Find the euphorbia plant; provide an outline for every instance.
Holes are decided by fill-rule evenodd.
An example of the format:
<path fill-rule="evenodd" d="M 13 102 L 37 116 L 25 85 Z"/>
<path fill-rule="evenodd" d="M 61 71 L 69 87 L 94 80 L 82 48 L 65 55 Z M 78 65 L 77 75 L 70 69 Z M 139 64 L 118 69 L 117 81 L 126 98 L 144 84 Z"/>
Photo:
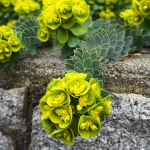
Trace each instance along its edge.
<path fill-rule="evenodd" d="M 150 29 L 149 27 L 150 17 L 150 0 L 133 0 L 132 5 L 132 9 L 133 13 L 132 18 L 132 22 L 135 24 L 141 24 L 141 27 L 145 29 Z"/>
<path fill-rule="evenodd" d="M 77 136 L 81 136 L 86 139 L 96 136 L 100 132 L 101 128 L 101 122 L 104 121 L 104 115 L 110 116 L 110 109 L 111 103 L 110 99 L 111 97 L 108 92 L 101 89 L 102 81 L 93 78 L 91 74 L 78 73 L 74 71 L 68 71 L 70 72 L 65 72 L 62 79 L 58 78 L 59 79 L 53 79 L 48 86 L 47 89 L 46 95 L 41 98 L 40 103 L 40 108 L 42 113 L 41 116 L 41 124 L 48 134 L 51 134 L 51 137 L 55 139 L 62 139 L 65 144 L 72 146 L 74 143 L 74 138 Z"/>
<path fill-rule="evenodd" d="M 13 63 L 15 59 L 16 56 L 18 55 L 22 45 L 21 46 L 21 41 L 15 36 L 13 30 L 10 28 L 6 26 L 0 26 L 0 72 L 3 71 L 4 67 L 8 65 L 9 63 L 11 69 L 12 67 L 14 63 Z"/>
<path fill-rule="evenodd" d="M 91 23 L 90 11 L 89 7 L 84 0 L 60 0 L 56 1 L 52 0 L 53 1 L 45 1 L 43 2 L 45 6 L 44 6 L 42 11 L 38 18 L 37 17 L 38 22 L 41 27 L 38 32 L 37 35 L 40 40 L 44 42 L 48 41 L 50 33 L 52 35 L 54 42 L 54 47 L 52 47 L 56 50 L 62 48 L 62 56 L 68 56 L 73 53 L 73 49 L 78 43 L 79 38 L 81 38 L 81 36 L 87 32 L 87 27 L 89 27 Z"/>

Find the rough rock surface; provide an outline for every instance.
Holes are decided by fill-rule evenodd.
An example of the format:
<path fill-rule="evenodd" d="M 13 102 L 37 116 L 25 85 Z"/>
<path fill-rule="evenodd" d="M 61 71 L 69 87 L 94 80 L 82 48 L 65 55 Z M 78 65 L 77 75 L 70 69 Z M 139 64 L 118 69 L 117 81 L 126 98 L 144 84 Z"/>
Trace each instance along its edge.
<path fill-rule="evenodd" d="M 66 69 L 64 65 L 66 59 L 61 57 L 61 50 L 55 51 L 50 47 L 46 47 L 41 49 L 40 48 L 41 56 L 39 57 L 34 57 L 30 55 L 29 55 L 24 59 L 16 61 L 14 68 L 10 71 L 7 67 L 3 73 L 0 73 L 0 87 L 5 88 L 14 88 L 21 87 L 25 85 L 29 86 L 29 96 L 31 92 L 35 97 L 35 95 L 42 96 L 45 92 L 46 87 L 52 78 L 56 78 L 60 77 L 64 73 Z M 128 59 L 124 61 L 111 61 L 107 64 L 103 65 L 103 74 L 105 78 L 104 81 L 104 88 L 111 92 L 114 92 L 137 93 L 150 96 L 150 54 L 143 54 L 139 57 L 128 57 Z M 37 101 L 34 103 L 38 104 Z"/>
<path fill-rule="evenodd" d="M 25 118 L 26 109 L 27 105 L 26 106 L 27 94 L 27 88 L 25 87 L 21 88 L 16 88 L 8 90 L 7 90 L 0 88 L 0 128 L 6 131 L 7 133 L 10 130 L 18 130 L 24 132 L 26 131 Z"/>
<path fill-rule="evenodd" d="M 101 131 L 96 137 L 86 140 L 80 137 L 76 137 L 75 142 L 75 144 L 71 147 L 67 146 L 60 140 L 58 141 L 51 138 L 40 125 L 40 114 L 41 112 L 38 105 L 35 107 L 33 113 L 33 117 L 32 124 L 33 122 L 32 131 L 32 141 L 30 146 L 30 150 L 109 150 L 150 150 L 150 98 L 146 98 L 141 95 L 133 94 L 119 94 L 113 93 L 112 96 L 112 103 L 113 101 L 112 112 L 111 117 L 106 118 L 106 120 L 102 123 L 102 127 Z"/>
<path fill-rule="evenodd" d="M 105 77 L 104 82 L 104 88 L 109 91 L 111 92 L 124 93 L 135 93 L 139 94 L 146 95 L 149 97 L 150 97 L 150 54 L 144 54 L 139 57 L 126 57 L 129 59 L 122 61 L 110 61 L 102 67 L 103 69 L 103 76 Z"/>
<path fill-rule="evenodd" d="M 0 133 L 0 150 L 14 150 L 14 148 L 12 140 L 10 137 L 5 135 L 1 132 Z"/>

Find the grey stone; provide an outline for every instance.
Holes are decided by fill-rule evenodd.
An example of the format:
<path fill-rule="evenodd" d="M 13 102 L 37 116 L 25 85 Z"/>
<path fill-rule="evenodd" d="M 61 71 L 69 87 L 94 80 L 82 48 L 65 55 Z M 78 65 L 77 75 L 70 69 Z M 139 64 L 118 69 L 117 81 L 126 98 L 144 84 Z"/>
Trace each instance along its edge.
<path fill-rule="evenodd" d="M 0 150 L 14 150 L 13 142 L 12 141 L 11 137 L 8 136 L 3 134 L 4 133 L 0 132 Z"/>
<path fill-rule="evenodd" d="M 24 132 L 26 131 L 25 118 L 26 113 L 26 109 L 27 105 L 26 106 L 27 100 L 27 88 L 25 87 L 21 88 L 16 88 L 8 90 L 7 90 L 0 88 L 0 128 L 6 131 L 15 130 L 21 131 Z"/>
<path fill-rule="evenodd" d="M 39 106 L 35 107 L 33 112 L 32 129 L 32 141 L 30 146 L 30 150 L 86 150 L 150 150 L 150 98 L 146 98 L 141 95 L 135 94 L 119 94 L 113 93 L 112 96 L 112 112 L 110 117 L 106 117 L 105 121 L 102 124 L 101 132 L 96 136 L 87 140 L 80 137 L 79 136 L 75 138 L 75 142 L 73 146 L 71 147 L 67 145 L 66 145 L 60 140 L 56 140 L 51 138 L 41 126 L 40 123 L 40 116 L 41 112 Z"/>
<path fill-rule="evenodd" d="M 0 73 L 0 87 L 5 88 L 14 88 L 21 87 L 25 85 L 30 88 L 29 89 L 29 93 L 32 93 L 32 95 L 36 95 L 40 96 L 45 93 L 45 90 L 47 85 L 50 81 L 53 78 L 57 78 L 62 76 L 66 69 L 64 64 L 66 59 L 61 57 L 61 50 L 55 51 L 50 47 L 45 47 L 40 49 L 41 56 L 39 57 L 34 57 L 30 55 L 29 55 L 24 59 L 20 60 L 16 60 L 14 68 L 10 71 L 7 67 L 4 72 Z M 105 78 L 104 81 L 104 88 L 111 92 L 113 92 L 138 93 L 150 96 L 150 54 L 143 54 L 139 57 L 128 57 L 128 59 L 124 61 L 109 61 L 109 63 L 103 65 L 103 74 Z M 38 101 L 36 101 L 36 104 L 38 104 Z"/>
<path fill-rule="evenodd" d="M 103 65 L 102 70 L 103 68 L 103 76 L 105 77 L 104 82 L 104 89 L 106 89 L 111 92 L 126 93 L 135 93 L 139 94 L 146 95 L 149 97 L 150 97 L 150 54 L 143 54 L 139 57 L 127 57 L 127 60 L 121 61 L 109 61 L 109 63 Z"/>

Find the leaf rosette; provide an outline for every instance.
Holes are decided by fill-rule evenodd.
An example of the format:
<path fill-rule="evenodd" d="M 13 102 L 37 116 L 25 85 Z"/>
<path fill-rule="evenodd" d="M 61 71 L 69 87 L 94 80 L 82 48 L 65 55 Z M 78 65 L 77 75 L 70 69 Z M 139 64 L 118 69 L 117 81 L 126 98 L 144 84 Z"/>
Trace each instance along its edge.
<path fill-rule="evenodd" d="M 75 80 L 71 80 L 67 82 L 66 88 L 69 94 L 74 97 L 78 97 L 85 94 L 89 91 L 90 87 L 90 85 L 87 81 L 83 80 L 77 80 L 79 81 Z"/>
<path fill-rule="evenodd" d="M 4 40 L 0 40 L 0 62 L 5 63 L 8 61 L 9 61 L 10 57 L 11 57 L 12 51 L 10 44 L 6 41 Z"/>
<path fill-rule="evenodd" d="M 47 104 L 51 107 L 54 107 L 58 105 L 64 105 L 68 106 L 70 103 L 70 97 L 68 93 L 64 90 L 60 89 L 57 89 L 53 90 L 53 91 L 49 96 L 47 100 Z"/>
<path fill-rule="evenodd" d="M 67 19 L 69 19 L 72 15 L 72 2 L 71 4 L 70 0 L 60 0 L 56 5 L 56 10 L 62 18 Z"/>
<path fill-rule="evenodd" d="M 80 118 L 78 125 L 78 130 L 81 136 L 86 139 L 96 136 L 100 131 L 101 129 L 101 125 L 94 117 L 82 115 Z"/>
<path fill-rule="evenodd" d="M 72 110 L 70 105 L 68 106 L 62 105 L 58 105 L 60 106 L 57 106 L 51 109 L 50 114 L 49 116 L 51 121 L 56 124 L 57 129 L 62 129 L 67 128 L 70 124 L 72 120 Z"/>
<path fill-rule="evenodd" d="M 55 130 L 51 135 L 52 138 L 57 139 L 62 139 L 64 143 L 70 146 L 72 146 L 74 143 L 74 134 L 71 128 L 69 128 L 65 130 Z"/>

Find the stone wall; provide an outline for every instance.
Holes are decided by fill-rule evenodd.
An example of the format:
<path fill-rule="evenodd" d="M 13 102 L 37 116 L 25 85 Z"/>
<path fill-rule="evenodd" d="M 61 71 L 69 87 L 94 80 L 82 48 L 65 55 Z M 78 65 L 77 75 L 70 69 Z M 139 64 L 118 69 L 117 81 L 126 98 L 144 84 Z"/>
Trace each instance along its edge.
<path fill-rule="evenodd" d="M 111 92 L 113 105 L 112 109 L 113 111 L 111 117 L 107 118 L 103 124 L 100 134 L 94 138 L 87 140 L 77 137 L 75 141 L 75 145 L 71 147 L 65 145 L 60 141 L 53 140 L 41 127 L 39 118 L 40 112 L 38 105 L 40 99 L 45 93 L 47 85 L 51 79 L 61 77 L 63 73 L 67 70 L 64 66 L 65 59 L 61 57 L 60 51 L 55 51 L 48 47 L 41 50 L 41 56 L 39 57 L 27 56 L 25 59 L 19 60 L 15 63 L 15 67 L 10 71 L 7 67 L 2 74 L 0 73 L 0 142 L 0 150 L 60 150 L 71 149 L 73 150 L 78 149 L 103 150 L 107 149 L 114 150 L 121 149 L 119 150 L 130 149 L 150 150 L 150 110 L 150 54 L 144 54 L 139 57 L 128 57 L 128 59 L 124 61 L 111 61 L 103 66 L 104 84 L 104 88 L 110 92 Z M 122 94 L 116 94 L 118 93 L 124 93 Z M 129 94 L 131 93 L 137 93 L 135 94 Z"/>

